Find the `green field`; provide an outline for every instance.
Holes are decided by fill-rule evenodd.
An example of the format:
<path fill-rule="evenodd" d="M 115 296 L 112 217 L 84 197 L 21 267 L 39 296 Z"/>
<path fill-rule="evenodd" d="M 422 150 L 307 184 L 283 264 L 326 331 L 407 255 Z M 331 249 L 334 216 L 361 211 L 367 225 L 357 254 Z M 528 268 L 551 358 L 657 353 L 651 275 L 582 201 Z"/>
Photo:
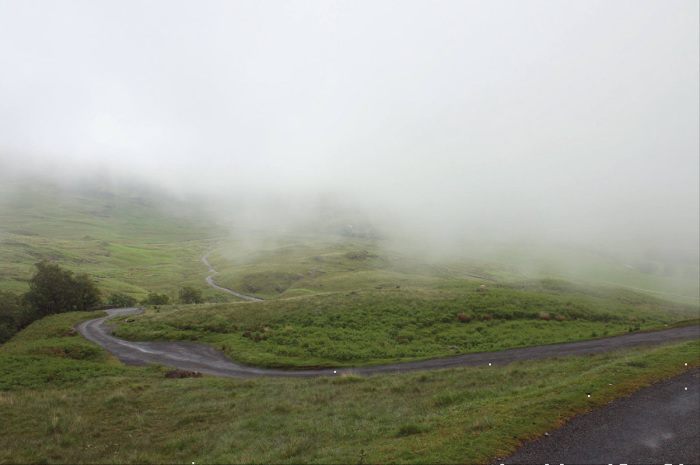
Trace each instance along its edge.
<path fill-rule="evenodd" d="M 37 183 L 30 186 L 21 184 L 11 191 L 4 193 L 0 206 L 0 290 L 21 293 L 28 289 L 27 283 L 35 271 L 34 264 L 44 258 L 74 272 L 89 274 L 107 294 L 118 291 L 124 292 L 140 299 L 150 292 L 163 292 L 175 297 L 178 289 L 184 285 L 195 286 L 202 289 L 210 299 L 225 301 L 233 299 L 206 286 L 203 276 L 206 271 L 200 260 L 214 239 L 223 232 L 210 221 L 189 213 L 193 209 L 181 201 L 160 194 L 139 190 L 117 193 L 91 185 L 70 189 L 47 183 Z"/>
<path fill-rule="evenodd" d="M 254 248 L 241 247 L 242 240 L 221 242 L 208 259 L 221 273 L 215 278 L 220 285 L 268 300 L 255 303 L 244 302 L 202 306 L 175 306 L 148 312 L 129 324 L 121 324 L 114 334 L 130 340 L 174 340 L 197 341 L 213 345 L 238 362 L 255 366 L 292 368 L 366 365 L 581 340 L 664 327 L 673 322 L 700 317 L 697 301 L 691 298 L 670 298 L 661 294 L 543 273 L 534 276 L 520 267 L 465 259 L 439 260 L 399 253 L 384 241 L 327 235 L 300 234 L 281 237 L 268 232 L 257 236 Z M 587 267 L 605 267 L 604 257 L 588 258 Z M 543 251 L 542 267 L 551 256 L 552 251 Z M 524 248 L 520 255 L 529 256 L 533 251 Z"/>
<path fill-rule="evenodd" d="M 137 317 L 135 322 L 120 325 L 114 335 L 131 340 L 181 340 L 208 343 L 224 351 L 234 360 L 246 364 L 270 367 L 351 366 L 447 356 L 461 353 L 491 351 L 524 346 L 574 341 L 660 327 L 675 321 L 698 317 L 696 307 L 662 301 L 626 290 L 590 289 L 555 280 L 525 283 L 525 288 L 497 283 L 480 292 L 474 283 L 457 282 L 434 289 L 399 288 L 360 291 L 350 295 L 344 292 L 260 302 L 162 308 Z"/>
<path fill-rule="evenodd" d="M 699 317 L 697 267 L 683 257 L 638 251 L 628 257 L 561 245 L 503 244 L 456 247 L 451 254 L 427 254 L 421 247 L 401 245 L 366 223 L 364 232 L 349 234 L 334 225 L 354 221 L 345 214 L 284 232 L 233 227 L 203 214 L 187 202 L 144 190 L 114 192 L 92 186 L 73 190 L 47 185 L 40 188 L 14 190 L 0 201 L 0 291 L 25 292 L 36 262 L 45 258 L 73 271 L 89 273 L 106 293 L 121 291 L 140 298 L 153 291 L 176 297 L 178 289 L 187 284 L 204 290 L 209 304 L 150 307 L 142 316 L 117 319 L 116 335 L 127 339 L 199 341 L 222 350 L 232 359 L 249 365 L 290 368 L 367 365 L 594 338 L 690 323 Z M 331 379 L 164 379 L 165 366 L 127 367 L 98 347 L 69 332 L 73 324 L 104 313 L 64 313 L 37 320 L 0 348 L 0 463 L 161 463 L 165 462 L 226 463 L 487 463 L 579 414 L 657 381 L 700 365 L 698 341 L 598 355 L 518 363 L 502 367 L 470 368 L 365 377 L 353 374 Z M 219 272 L 215 282 L 236 291 L 264 298 L 264 302 L 244 302 L 205 285 L 208 270 L 200 258 L 213 249 L 208 258 Z"/>
<path fill-rule="evenodd" d="M 558 426 L 572 416 L 602 405 L 652 383 L 700 365 L 698 341 L 599 355 L 519 363 L 501 367 L 470 368 L 366 377 L 351 375 L 338 378 L 241 380 L 206 377 L 199 379 L 164 379 L 164 367 L 120 367 L 107 353 L 77 337 L 66 336 L 72 324 L 96 316 L 91 314 L 71 313 L 49 317 L 32 325 L 0 349 L 0 457 L 2 463 L 180 463 L 486 463 L 495 457 L 504 457 L 522 443 Z"/>

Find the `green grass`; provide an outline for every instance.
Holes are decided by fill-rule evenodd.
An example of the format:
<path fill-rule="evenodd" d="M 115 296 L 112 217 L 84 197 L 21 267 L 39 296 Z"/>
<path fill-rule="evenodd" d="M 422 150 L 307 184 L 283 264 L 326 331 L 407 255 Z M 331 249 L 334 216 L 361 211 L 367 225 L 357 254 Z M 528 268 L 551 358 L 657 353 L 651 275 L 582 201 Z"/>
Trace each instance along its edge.
<path fill-rule="evenodd" d="M 251 380 L 212 378 L 171 380 L 164 378 L 164 367 L 135 368 L 115 366 L 100 348 L 83 357 L 74 358 L 53 354 L 80 343 L 78 339 L 63 334 L 74 322 L 97 315 L 73 313 L 53 317 L 34 324 L 0 349 L 0 368 L 14 383 L 0 387 L 0 462 L 27 463 L 345 463 L 359 462 L 370 463 L 487 463 L 496 456 L 504 457 L 520 444 L 560 425 L 572 416 L 600 406 L 654 382 L 700 366 L 698 341 L 605 354 L 519 363 L 501 367 L 469 368 L 366 377 L 355 375 L 316 379 L 259 379 Z M 29 353 L 38 360 L 28 367 L 6 362 L 14 357 L 29 358 Z M 57 371 L 69 372 L 72 377 L 50 377 Z M 43 341 L 39 351 L 36 342 Z"/>
<path fill-rule="evenodd" d="M 601 281 L 694 297 L 698 294 L 697 265 L 685 261 L 666 275 L 658 271 L 643 274 L 633 259 L 554 245 L 458 250 L 439 260 L 393 246 L 369 226 L 356 235 L 247 232 L 226 238 L 221 227 L 188 212 L 188 205 L 148 192 L 35 185 L 0 198 L 0 290 L 24 292 L 36 262 L 45 257 L 73 271 L 90 273 L 107 292 L 120 291 L 142 298 L 150 290 L 175 296 L 178 288 L 188 284 L 203 289 L 207 297 L 230 302 L 215 305 L 165 306 L 118 326 L 117 335 L 137 340 L 190 340 L 208 343 L 247 365 L 291 367 L 363 365 L 611 336 L 619 333 L 696 323 L 698 316 L 697 299 L 668 298 L 592 282 Z M 354 374 L 318 379 L 164 379 L 165 366 L 125 367 L 105 351 L 68 331 L 76 322 L 102 316 L 103 312 L 58 314 L 35 322 L 0 348 L 0 463 L 161 463 L 165 462 L 228 463 L 486 463 L 578 414 L 700 364 L 698 341 L 589 356 L 516 363 L 512 365 L 365 377 Z M 204 285 L 207 269 L 199 260 L 209 247 L 216 247 L 209 260 L 221 272 L 215 279 L 223 286 L 270 300 L 254 303 L 240 301 Z M 668 264 L 654 255 L 651 269 L 667 271 Z M 459 321 L 459 313 L 473 317 L 469 323 Z"/>
<path fill-rule="evenodd" d="M 328 235 L 305 234 L 288 234 L 283 236 L 269 232 L 258 234 L 253 243 L 249 237 L 242 237 L 221 241 L 214 252 L 210 255 L 209 260 L 220 273 L 215 279 L 222 286 L 265 299 L 276 299 L 341 291 L 348 291 L 402 285 L 431 288 L 446 278 L 474 279 L 473 266 L 462 263 L 459 268 L 431 262 L 423 258 L 386 250 L 387 242 L 376 239 L 362 239 Z"/>
<path fill-rule="evenodd" d="M 33 323 L 8 342 L 0 346 L 0 371 L 3 375 L 0 379 L 0 390 L 43 387 L 48 384 L 59 385 L 83 382 L 91 378 L 108 375 L 118 375 L 124 373 L 124 368 L 119 365 L 118 361 L 102 349 L 79 336 L 69 336 L 69 332 L 75 323 L 85 320 L 104 316 L 105 312 L 72 312 L 46 317 Z"/>
<path fill-rule="evenodd" d="M 28 289 L 28 281 L 35 272 L 33 265 L 42 259 L 47 259 L 75 272 L 89 274 L 106 293 L 121 291 L 140 299 L 150 292 L 165 292 L 176 298 L 178 289 L 185 285 L 192 285 L 203 290 L 210 299 L 224 301 L 236 300 L 208 287 L 204 281 L 207 269 L 200 261 L 214 237 L 223 232 L 192 213 L 181 213 L 192 208 L 179 201 L 139 191 L 117 193 L 96 187 L 71 189 L 37 183 L 30 187 L 21 186 L 0 200 L 0 290 L 22 293 Z"/>
<path fill-rule="evenodd" d="M 492 351 L 535 345 L 575 341 L 661 327 L 678 320 L 697 317 L 697 308 L 622 289 L 580 286 L 565 281 L 552 279 L 519 284 L 491 284 L 483 292 L 473 283 L 446 281 L 436 289 L 410 288 L 371 289 L 352 294 L 332 293 L 262 302 L 169 307 L 137 317 L 135 322 L 119 325 L 114 334 L 128 340 L 183 340 L 207 343 L 227 353 L 232 359 L 245 364 L 269 367 L 354 366 L 447 356 L 462 353 Z M 471 323 L 462 323 L 458 317 L 460 313 L 472 316 Z"/>

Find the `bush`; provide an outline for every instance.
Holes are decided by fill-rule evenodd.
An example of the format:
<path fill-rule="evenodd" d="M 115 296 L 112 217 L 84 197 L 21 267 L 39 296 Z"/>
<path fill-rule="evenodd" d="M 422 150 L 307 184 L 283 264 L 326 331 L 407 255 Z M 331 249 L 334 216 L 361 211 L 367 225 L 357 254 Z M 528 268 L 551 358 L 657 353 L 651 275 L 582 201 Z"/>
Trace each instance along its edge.
<path fill-rule="evenodd" d="M 0 344 L 11 338 L 20 328 L 21 324 L 22 308 L 20 298 L 13 293 L 0 291 Z"/>
<path fill-rule="evenodd" d="M 203 303 L 204 299 L 202 291 L 193 287 L 189 286 L 185 286 L 179 290 L 179 301 L 184 304 L 196 304 Z"/>
<path fill-rule="evenodd" d="M 74 277 L 71 271 L 63 270 L 57 265 L 44 260 L 36 264 L 37 271 L 29 283 L 30 290 L 21 297 L 24 303 L 32 310 L 42 316 L 78 310 L 83 311 L 88 308 L 96 306 L 101 303 L 100 291 L 90 279 L 87 274 L 81 273 Z"/>
<path fill-rule="evenodd" d="M 468 323 L 470 322 L 472 318 L 471 315 L 466 315 L 463 313 L 458 313 L 457 316 L 460 322 L 464 323 Z"/>
<path fill-rule="evenodd" d="M 425 428 L 420 425 L 413 423 L 409 423 L 400 427 L 397 436 L 399 437 L 420 434 L 424 432 Z"/>
<path fill-rule="evenodd" d="M 366 251 L 350 251 L 345 254 L 346 258 L 353 260 L 359 260 L 363 261 L 370 257 L 369 253 Z"/>
<path fill-rule="evenodd" d="M 168 305 L 170 302 L 170 298 L 168 295 L 164 294 L 153 293 L 149 293 L 146 299 L 141 302 L 145 305 Z"/>
<path fill-rule="evenodd" d="M 132 307 L 137 304 L 137 300 L 133 297 L 121 292 L 117 292 L 111 294 L 108 298 L 108 304 L 116 306 L 122 308 Z"/>

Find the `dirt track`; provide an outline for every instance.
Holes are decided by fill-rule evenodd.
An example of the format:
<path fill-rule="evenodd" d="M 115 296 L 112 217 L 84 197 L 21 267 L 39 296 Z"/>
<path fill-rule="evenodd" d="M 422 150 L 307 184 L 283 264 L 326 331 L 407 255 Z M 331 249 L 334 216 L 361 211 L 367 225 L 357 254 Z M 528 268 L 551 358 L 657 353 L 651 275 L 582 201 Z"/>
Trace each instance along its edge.
<path fill-rule="evenodd" d="M 109 316 L 79 323 L 76 327 L 86 339 L 101 346 L 116 356 L 126 365 L 143 365 L 151 363 L 158 363 L 183 369 L 194 370 L 213 375 L 229 377 L 303 377 L 336 376 L 348 371 L 363 375 L 368 375 L 494 364 L 500 365 L 519 361 L 595 353 L 600 353 L 638 346 L 659 344 L 666 342 L 700 338 L 700 325 L 658 331 L 631 333 L 619 336 L 585 341 L 512 349 L 496 352 L 466 354 L 444 358 L 355 368 L 293 371 L 256 368 L 234 363 L 218 350 L 204 344 L 181 342 L 132 342 L 122 340 L 109 335 L 113 326 L 102 324 L 114 316 L 143 313 L 138 308 L 127 309 L 107 310 Z"/>

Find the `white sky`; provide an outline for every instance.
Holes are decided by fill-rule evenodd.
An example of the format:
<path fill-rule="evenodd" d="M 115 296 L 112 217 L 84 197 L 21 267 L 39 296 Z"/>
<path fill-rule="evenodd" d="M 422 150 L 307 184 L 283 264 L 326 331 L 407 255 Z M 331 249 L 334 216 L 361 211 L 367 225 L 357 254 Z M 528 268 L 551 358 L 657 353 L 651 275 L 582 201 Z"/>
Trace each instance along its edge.
<path fill-rule="evenodd" d="M 538 222 L 549 227 L 600 230 L 625 227 L 690 230 L 697 236 L 699 183 L 700 15 L 698 0 L 632 0 L 289 1 L 62 1 L 0 0 L 0 168 L 100 165 L 115 173 L 135 173 L 188 189 L 219 189 L 225 186 L 276 191 L 341 191 L 429 221 L 459 216 L 464 222 L 483 221 L 483 212 L 500 228 Z"/>

